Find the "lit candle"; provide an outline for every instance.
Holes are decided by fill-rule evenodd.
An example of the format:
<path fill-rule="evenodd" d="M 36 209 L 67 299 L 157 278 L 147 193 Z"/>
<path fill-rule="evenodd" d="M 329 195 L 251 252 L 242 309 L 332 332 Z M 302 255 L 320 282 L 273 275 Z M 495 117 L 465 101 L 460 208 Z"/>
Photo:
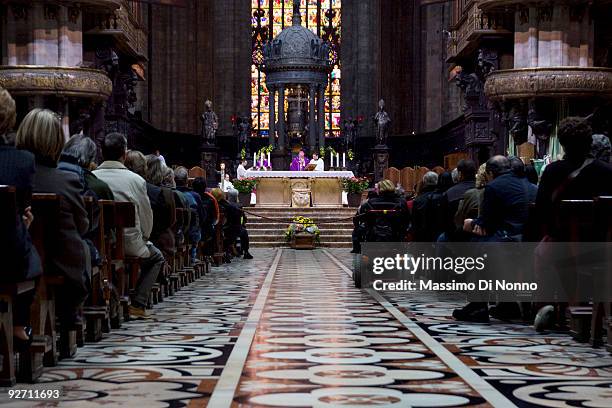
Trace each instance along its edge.
<path fill-rule="evenodd" d="M 267 155 L 268 167 L 271 167 L 270 162 L 271 164 L 270 157 L 270 153 L 269 151 Z"/>
<path fill-rule="evenodd" d="M 256 153 L 254 153 L 253 160 L 253 167 L 256 168 L 257 168 L 257 164 Z"/>
<path fill-rule="evenodd" d="M 341 167 L 346 168 L 346 153 L 343 153 L 343 166 Z"/>
<path fill-rule="evenodd" d="M 330 153 L 330 168 L 333 167 L 333 153 Z"/>
<path fill-rule="evenodd" d="M 336 158 L 337 166 L 339 169 L 340 165 L 340 157 L 339 153 L 336 153 Z"/>

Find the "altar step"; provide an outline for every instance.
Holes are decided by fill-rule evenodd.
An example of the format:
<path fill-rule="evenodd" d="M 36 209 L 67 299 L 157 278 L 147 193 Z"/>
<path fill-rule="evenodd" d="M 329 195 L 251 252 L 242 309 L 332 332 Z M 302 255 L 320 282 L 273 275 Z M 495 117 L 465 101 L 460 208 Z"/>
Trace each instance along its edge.
<path fill-rule="evenodd" d="M 311 217 L 321 230 L 320 241 L 320 247 L 351 248 L 351 236 L 353 228 L 352 217 L 357 209 L 347 207 L 325 208 L 292 208 L 248 207 L 244 209 L 253 214 L 247 214 L 248 221 L 247 226 L 252 247 L 286 247 L 284 233 L 292 218 L 298 216 Z"/>

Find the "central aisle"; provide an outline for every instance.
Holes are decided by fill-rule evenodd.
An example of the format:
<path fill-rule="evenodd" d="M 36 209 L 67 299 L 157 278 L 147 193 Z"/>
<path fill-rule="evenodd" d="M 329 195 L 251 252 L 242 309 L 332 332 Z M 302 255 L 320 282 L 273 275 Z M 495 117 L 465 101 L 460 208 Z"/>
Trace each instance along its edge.
<path fill-rule="evenodd" d="M 355 289 L 346 268 L 328 251 L 284 251 L 276 257 L 244 329 L 210 400 L 210 407 L 298 407 L 383 406 L 387 407 L 480 405 L 488 402 L 500 406 L 512 406 L 501 394 L 477 376 L 454 356 L 423 332 L 420 339 L 397 318 L 407 320 L 399 311 L 395 317 L 392 306 L 385 306 L 367 293 Z M 252 341 L 250 349 L 245 346 Z"/>

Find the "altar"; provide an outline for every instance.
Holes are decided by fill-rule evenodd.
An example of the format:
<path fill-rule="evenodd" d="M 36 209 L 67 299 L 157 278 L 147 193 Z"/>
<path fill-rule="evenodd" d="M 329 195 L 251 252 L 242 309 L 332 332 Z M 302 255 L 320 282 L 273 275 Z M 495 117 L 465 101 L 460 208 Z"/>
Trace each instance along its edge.
<path fill-rule="evenodd" d="M 259 179 L 256 189 L 256 207 L 295 207 L 299 208 L 310 207 L 337 207 L 342 206 L 342 186 L 341 179 L 354 177 L 353 172 L 349 171 L 261 171 L 247 170 L 246 177 Z"/>

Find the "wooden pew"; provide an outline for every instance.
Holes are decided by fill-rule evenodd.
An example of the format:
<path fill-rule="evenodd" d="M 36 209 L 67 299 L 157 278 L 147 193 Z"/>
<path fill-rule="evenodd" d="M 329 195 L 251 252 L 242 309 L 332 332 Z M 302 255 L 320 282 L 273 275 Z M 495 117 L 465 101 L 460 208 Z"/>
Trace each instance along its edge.
<path fill-rule="evenodd" d="M 117 222 L 115 208 L 115 202 L 110 200 L 99 200 L 104 219 L 105 248 L 104 253 L 105 258 L 103 283 L 104 285 L 104 298 L 109 307 L 109 319 L 110 327 L 114 329 L 120 328 L 124 317 L 122 309 L 120 293 L 118 287 L 120 280 L 117 272 L 123 273 L 123 258 L 118 259 L 123 253 L 122 251 L 116 252 L 117 233 L 123 234 L 123 229 L 117 230 Z"/>
<path fill-rule="evenodd" d="M 598 302 L 593 305 L 593 316 L 591 324 L 591 345 L 596 346 L 603 345 L 602 336 L 606 331 L 607 343 L 606 347 L 609 352 L 612 352 L 612 304 L 602 302 Z M 606 242 L 612 242 L 612 196 L 601 196 L 594 199 L 595 207 L 595 218 L 598 228 L 596 233 L 601 241 Z M 607 260 L 608 270 L 612 269 L 612 255 L 610 252 Z M 609 288 L 610 282 L 606 282 Z"/>
<path fill-rule="evenodd" d="M 106 236 L 104 230 L 104 213 L 99 202 L 96 202 L 93 197 L 85 197 L 85 204 L 90 224 L 94 228 L 93 233 L 94 236 L 89 237 L 98 251 L 103 265 L 93 267 L 91 282 L 92 290 L 86 302 L 83 313 L 86 323 L 86 340 L 92 342 L 96 342 L 102 339 L 102 332 L 110 332 L 109 319 L 109 309 L 108 304 L 103 294 L 105 277 L 107 276 L 106 267 L 107 267 L 106 250 Z"/>
<path fill-rule="evenodd" d="M 136 219 L 135 207 L 133 203 L 129 202 L 119 202 L 115 201 L 115 221 L 116 241 L 113 250 L 113 258 L 114 274 L 117 280 L 117 286 L 123 319 L 125 321 L 129 320 L 129 309 L 130 301 L 129 294 L 130 288 L 135 286 L 130 284 L 129 271 L 134 279 L 137 280 L 139 271 L 140 263 L 139 258 L 129 257 L 125 254 L 125 229 L 135 227 Z"/>
<path fill-rule="evenodd" d="M 43 268 L 43 275 L 39 280 L 36 290 L 35 300 L 31 308 L 31 320 L 35 340 L 28 356 L 21 356 L 19 370 L 26 376 L 39 377 L 42 370 L 40 358 L 43 357 L 43 363 L 47 366 L 56 366 L 58 358 L 54 287 L 64 285 L 64 277 L 49 274 L 48 270 L 49 254 L 58 250 L 57 243 L 57 238 L 59 234 L 59 228 L 58 221 L 60 209 L 60 197 L 54 194 L 33 194 L 31 207 L 35 218 L 30 228 L 30 235 L 40 257 Z M 62 339 L 60 346 L 63 356 L 67 356 L 76 351 L 76 330 L 63 330 L 61 334 Z"/>
<path fill-rule="evenodd" d="M 400 175 L 400 170 L 394 167 L 390 167 L 384 171 L 383 176 L 386 179 L 390 180 L 395 185 L 397 185 L 400 181 L 401 173 Z"/>
<path fill-rule="evenodd" d="M 5 387 L 13 386 L 16 382 L 15 367 L 15 353 L 13 347 L 13 328 L 14 324 L 13 319 L 12 312 L 17 296 L 35 290 L 35 280 L 28 280 L 28 281 L 9 283 L 0 283 L 0 386 Z M 0 186 L 0 231 L 14 231 L 14 226 L 18 216 L 15 187 L 7 186 Z M 6 274 L 12 271 L 5 271 Z M 31 380 L 36 380 L 36 378 L 31 378 Z M 3 241 L 1 244 L 7 244 Z"/>
<path fill-rule="evenodd" d="M 594 217 L 594 204 L 593 200 L 563 200 L 560 205 L 559 221 L 560 221 L 561 234 L 567 242 L 590 242 L 595 240 L 596 236 L 595 228 L 596 220 Z M 570 300 L 566 313 L 569 320 L 570 332 L 576 342 L 588 342 L 591 336 L 591 324 L 593 317 L 593 306 L 587 303 L 579 303 L 575 298 Z M 583 276 L 578 267 L 575 271 L 575 283 L 576 293 L 580 293 L 580 286 L 586 284 L 591 284 L 592 278 L 588 276 Z"/>

